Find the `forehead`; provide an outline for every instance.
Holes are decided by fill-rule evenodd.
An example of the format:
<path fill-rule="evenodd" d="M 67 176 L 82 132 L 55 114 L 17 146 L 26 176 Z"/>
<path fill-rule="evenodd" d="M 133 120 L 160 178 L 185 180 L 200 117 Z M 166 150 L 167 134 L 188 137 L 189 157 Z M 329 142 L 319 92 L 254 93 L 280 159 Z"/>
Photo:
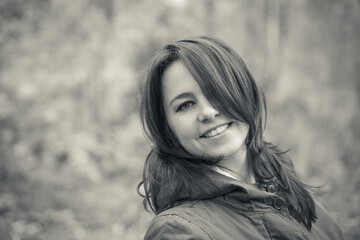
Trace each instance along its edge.
<path fill-rule="evenodd" d="M 202 92 L 198 84 L 184 65 L 180 61 L 176 61 L 169 66 L 164 72 L 162 80 L 162 89 L 165 102 L 167 103 L 180 94 L 189 92 L 190 93 L 195 93 Z"/>

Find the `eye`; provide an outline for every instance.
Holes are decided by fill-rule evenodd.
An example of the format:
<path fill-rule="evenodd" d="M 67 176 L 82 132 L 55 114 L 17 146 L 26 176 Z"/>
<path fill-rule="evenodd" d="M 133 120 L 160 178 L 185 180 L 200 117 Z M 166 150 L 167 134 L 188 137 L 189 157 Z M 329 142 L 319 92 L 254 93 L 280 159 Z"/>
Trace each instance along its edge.
<path fill-rule="evenodd" d="M 182 112 L 186 111 L 194 105 L 195 105 L 195 102 L 191 101 L 187 101 L 183 103 L 182 103 L 176 108 L 176 112 L 182 111 L 180 112 Z"/>

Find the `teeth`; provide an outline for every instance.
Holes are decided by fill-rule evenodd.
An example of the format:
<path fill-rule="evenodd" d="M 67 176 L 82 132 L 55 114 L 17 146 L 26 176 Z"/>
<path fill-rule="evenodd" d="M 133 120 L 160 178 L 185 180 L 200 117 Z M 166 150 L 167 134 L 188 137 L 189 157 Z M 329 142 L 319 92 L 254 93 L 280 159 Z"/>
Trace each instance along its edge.
<path fill-rule="evenodd" d="M 203 135 L 205 137 L 212 137 L 217 135 L 225 131 L 229 126 L 227 123 L 226 125 L 224 125 L 220 126 L 213 130 Z"/>

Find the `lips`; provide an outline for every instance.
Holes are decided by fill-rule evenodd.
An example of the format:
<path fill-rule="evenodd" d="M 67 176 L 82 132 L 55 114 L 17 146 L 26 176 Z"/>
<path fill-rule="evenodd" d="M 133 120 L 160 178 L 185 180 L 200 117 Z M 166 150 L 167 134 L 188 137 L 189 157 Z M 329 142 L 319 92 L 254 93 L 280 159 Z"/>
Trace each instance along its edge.
<path fill-rule="evenodd" d="M 208 138 L 213 137 L 219 135 L 224 132 L 231 126 L 232 122 L 230 123 L 223 124 L 219 126 L 218 126 L 207 131 L 205 133 L 200 136 L 200 138 Z"/>

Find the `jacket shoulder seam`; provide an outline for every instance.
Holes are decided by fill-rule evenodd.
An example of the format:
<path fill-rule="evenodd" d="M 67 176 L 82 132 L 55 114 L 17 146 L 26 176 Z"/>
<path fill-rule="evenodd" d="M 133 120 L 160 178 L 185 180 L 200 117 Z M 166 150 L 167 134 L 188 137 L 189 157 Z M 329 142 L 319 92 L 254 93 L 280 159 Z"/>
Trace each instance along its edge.
<path fill-rule="evenodd" d="M 267 234 L 270 240 L 272 240 L 272 238 L 269 231 L 268 227 L 267 227 L 265 218 L 263 213 L 261 213 L 260 218 L 261 216 L 262 226 L 263 228 Z"/>
<path fill-rule="evenodd" d="M 216 239 L 215 238 L 215 236 L 211 233 L 209 229 L 208 229 L 204 226 L 203 225 L 196 222 L 192 221 L 189 219 L 176 213 L 167 213 L 154 219 L 154 222 L 161 218 L 170 217 L 177 217 L 186 221 L 189 223 L 194 225 L 198 227 L 203 232 L 207 235 L 210 240 Z"/>

